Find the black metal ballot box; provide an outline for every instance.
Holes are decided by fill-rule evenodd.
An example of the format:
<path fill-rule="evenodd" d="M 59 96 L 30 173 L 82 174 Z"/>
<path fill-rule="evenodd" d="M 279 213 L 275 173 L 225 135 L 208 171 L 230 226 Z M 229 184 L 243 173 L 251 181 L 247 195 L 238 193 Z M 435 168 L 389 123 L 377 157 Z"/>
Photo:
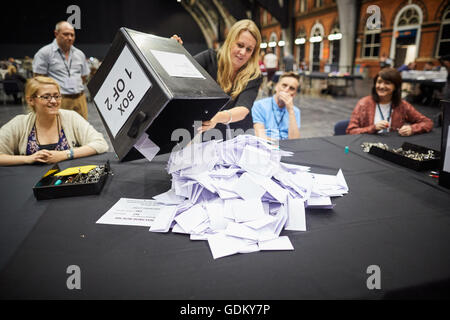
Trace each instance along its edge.
<path fill-rule="evenodd" d="M 98 110 L 117 155 L 121 161 L 133 160 L 143 157 L 134 146 L 138 140 L 146 136 L 160 148 L 159 153 L 169 153 L 179 143 L 188 143 L 194 136 L 195 129 L 202 121 L 211 119 L 230 99 L 214 80 L 176 40 L 143 33 L 125 28 L 120 28 L 115 37 L 106 57 L 95 75 L 88 84 L 88 88 Z"/>

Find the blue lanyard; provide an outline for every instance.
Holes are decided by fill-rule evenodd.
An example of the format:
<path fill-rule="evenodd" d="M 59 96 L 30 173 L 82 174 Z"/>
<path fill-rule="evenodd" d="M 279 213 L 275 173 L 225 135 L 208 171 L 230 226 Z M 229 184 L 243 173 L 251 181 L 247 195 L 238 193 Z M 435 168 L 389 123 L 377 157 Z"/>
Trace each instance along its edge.
<path fill-rule="evenodd" d="M 278 120 L 276 115 L 278 111 L 277 110 L 276 108 L 280 109 L 278 108 L 280 107 L 275 107 L 273 102 L 275 98 L 273 97 L 271 101 L 272 103 L 272 107 L 275 121 L 277 125 L 278 129 L 278 133 L 281 139 L 281 130 L 280 125 L 282 124 L 284 117 L 286 113 L 286 107 L 283 108 L 282 115 L 279 121 Z"/>
<path fill-rule="evenodd" d="M 72 63 L 72 59 L 70 59 L 70 65 L 68 66 L 66 62 L 66 60 L 62 54 L 60 50 L 59 48 L 58 51 L 58 52 L 62 59 L 68 73 L 70 79 L 71 75 L 70 71 Z"/>
<path fill-rule="evenodd" d="M 385 119 L 379 104 L 377 104 L 378 109 L 381 116 L 381 119 L 384 120 L 385 120 Z M 387 121 L 389 122 L 391 117 L 392 105 L 391 103 L 389 110 Z"/>
<path fill-rule="evenodd" d="M 386 120 L 385 119 L 379 104 L 377 102 L 377 106 L 382 120 Z M 388 114 L 387 121 L 390 122 L 392 108 L 392 104 L 390 104 L 389 112 Z M 384 129 L 383 130 L 382 132 L 388 132 L 388 128 Z"/>

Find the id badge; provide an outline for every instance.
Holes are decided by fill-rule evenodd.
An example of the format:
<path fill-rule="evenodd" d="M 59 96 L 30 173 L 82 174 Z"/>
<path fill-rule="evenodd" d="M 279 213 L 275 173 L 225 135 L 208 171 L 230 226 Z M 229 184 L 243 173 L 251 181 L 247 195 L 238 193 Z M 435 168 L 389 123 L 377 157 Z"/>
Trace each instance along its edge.
<path fill-rule="evenodd" d="M 77 90 L 78 86 L 78 80 L 76 78 L 72 77 L 65 79 L 65 86 L 68 90 L 75 91 Z"/>

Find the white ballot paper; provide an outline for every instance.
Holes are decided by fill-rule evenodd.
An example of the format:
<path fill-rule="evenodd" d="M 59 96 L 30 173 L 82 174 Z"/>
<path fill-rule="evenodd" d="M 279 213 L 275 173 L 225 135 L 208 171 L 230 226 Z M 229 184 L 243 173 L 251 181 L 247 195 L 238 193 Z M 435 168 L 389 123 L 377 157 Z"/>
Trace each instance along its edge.
<path fill-rule="evenodd" d="M 139 139 L 136 142 L 134 146 L 148 161 L 151 161 L 156 155 L 159 152 L 160 148 L 152 141 L 151 141 L 146 133 L 143 133 Z"/>
<path fill-rule="evenodd" d="M 328 175 L 311 173 L 309 167 L 279 162 L 281 158 L 292 154 L 268 145 L 264 140 L 250 135 L 240 135 L 232 139 L 224 141 L 211 141 L 199 144 L 193 144 L 182 150 L 172 153 L 168 162 L 167 172 L 172 175 L 172 186 L 170 190 L 154 197 L 161 206 L 165 206 L 153 223 L 150 232 L 168 232 L 171 228 L 174 233 L 190 234 L 190 240 L 202 240 L 207 241 L 214 260 L 232 255 L 268 250 L 295 250 L 288 237 L 282 234 L 283 230 L 306 232 L 307 228 L 306 209 L 310 212 L 316 209 L 333 209 L 332 197 L 340 197 L 350 192 L 343 173 L 340 169 L 337 174 Z"/>
<path fill-rule="evenodd" d="M 101 224 L 126 225 L 135 226 L 141 226 L 150 227 L 160 212 L 162 205 L 158 204 L 156 200 L 138 199 L 126 198 L 122 198 L 101 217 L 96 223 Z"/>
<path fill-rule="evenodd" d="M 204 79 L 204 77 L 192 63 L 184 54 L 181 54 L 163 51 L 154 50 L 150 50 L 152 54 L 158 61 L 164 69 L 170 76 L 177 77 L 200 78 Z"/>

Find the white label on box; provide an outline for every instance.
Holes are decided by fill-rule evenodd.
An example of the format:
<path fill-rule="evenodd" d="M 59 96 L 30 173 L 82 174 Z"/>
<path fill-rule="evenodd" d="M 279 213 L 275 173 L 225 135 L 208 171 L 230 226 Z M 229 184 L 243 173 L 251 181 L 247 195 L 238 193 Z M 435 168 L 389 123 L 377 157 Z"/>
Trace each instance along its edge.
<path fill-rule="evenodd" d="M 98 108 L 113 136 L 115 137 L 152 84 L 151 83 L 138 63 L 127 46 L 125 46 L 96 95 L 94 100 Z"/>
<path fill-rule="evenodd" d="M 151 50 L 152 55 L 155 57 L 164 69 L 170 76 L 177 77 L 198 78 L 205 79 L 203 75 L 200 72 L 184 54 L 173 53 L 169 52 L 155 50 Z"/>

